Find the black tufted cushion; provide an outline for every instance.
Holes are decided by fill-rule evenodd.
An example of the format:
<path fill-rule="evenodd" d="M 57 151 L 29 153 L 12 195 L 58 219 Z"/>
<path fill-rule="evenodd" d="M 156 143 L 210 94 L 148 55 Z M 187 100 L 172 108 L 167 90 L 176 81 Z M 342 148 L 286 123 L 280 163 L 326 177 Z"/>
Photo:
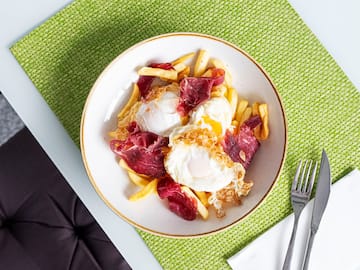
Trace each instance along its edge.
<path fill-rule="evenodd" d="M 73 270 L 84 269 L 88 270 L 99 269 L 112 270 L 131 269 L 116 249 L 56 168 L 48 158 L 26 127 L 0 148 L 0 269 L 13 270 Z"/>

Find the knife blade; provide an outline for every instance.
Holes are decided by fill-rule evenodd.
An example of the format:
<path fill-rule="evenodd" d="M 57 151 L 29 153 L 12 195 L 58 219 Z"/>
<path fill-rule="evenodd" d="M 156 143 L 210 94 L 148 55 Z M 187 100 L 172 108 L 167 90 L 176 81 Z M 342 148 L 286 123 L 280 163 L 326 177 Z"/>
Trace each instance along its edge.
<path fill-rule="evenodd" d="M 329 197 L 330 193 L 331 181 L 331 175 L 329 161 L 327 156 L 325 150 L 322 150 L 322 155 L 319 174 L 316 190 L 313 209 L 309 236 L 307 244 L 304 262 L 303 267 L 304 270 L 308 269 L 309 258 L 314 238 L 317 231 L 328 202 Z"/>
<path fill-rule="evenodd" d="M 312 214 L 311 226 L 311 230 L 317 231 L 319 225 L 327 204 L 330 193 L 331 182 L 330 167 L 329 163 L 328 158 L 325 151 L 323 149 L 321 162 L 320 166 L 319 177 L 316 189 L 316 193 L 314 202 L 314 206 Z"/>

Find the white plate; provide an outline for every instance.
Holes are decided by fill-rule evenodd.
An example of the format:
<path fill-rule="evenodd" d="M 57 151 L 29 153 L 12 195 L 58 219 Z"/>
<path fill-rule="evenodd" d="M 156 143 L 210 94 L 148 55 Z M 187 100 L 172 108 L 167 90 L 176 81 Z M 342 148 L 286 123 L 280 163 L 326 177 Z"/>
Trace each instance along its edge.
<path fill-rule="evenodd" d="M 87 99 L 82 116 L 81 131 L 81 150 L 84 163 L 91 182 L 99 195 L 112 210 L 131 224 L 150 233 L 172 237 L 188 237 L 201 236 L 220 231 L 237 223 L 254 210 L 264 199 L 272 188 L 280 173 L 285 157 L 287 141 L 287 131 L 284 110 L 278 93 L 266 72 L 246 53 L 234 45 L 216 37 L 195 33 L 172 33 L 151 38 L 135 45 L 118 56 L 102 73 L 94 85 Z M 128 196 L 138 190 L 129 180 L 125 171 L 119 167 L 115 156 L 109 148 L 107 133 L 116 127 L 116 115 L 129 98 L 133 83 L 137 81 L 138 77 L 136 70 L 150 62 L 169 62 L 189 52 L 195 52 L 200 49 L 208 50 L 210 56 L 222 60 L 227 66 L 233 77 L 233 84 L 241 96 L 248 99 L 250 103 L 257 101 L 266 102 L 269 107 L 269 116 L 270 136 L 261 146 L 254 159 L 248 171 L 245 179 L 250 179 L 254 181 L 254 186 L 250 194 L 244 199 L 241 206 L 227 208 L 225 217 L 221 219 L 216 218 L 213 212 L 210 217 L 206 222 L 200 218 L 193 221 L 186 221 L 175 215 L 168 209 L 165 201 L 160 200 L 156 194 L 150 196 L 143 200 L 135 202 L 128 201 Z"/>

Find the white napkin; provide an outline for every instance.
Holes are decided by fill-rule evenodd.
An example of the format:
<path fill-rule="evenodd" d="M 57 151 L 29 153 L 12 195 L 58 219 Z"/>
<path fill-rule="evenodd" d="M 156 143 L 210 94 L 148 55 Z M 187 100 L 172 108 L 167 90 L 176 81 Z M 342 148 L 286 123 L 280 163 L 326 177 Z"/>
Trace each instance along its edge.
<path fill-rule="evenodd" d="M 329 270 L 360 270 L 360 171 L 356 169 L 332 185 L 328 204 L 320 224 L 319 229 L 315 237 L 309 263 L 309 270 L 320 270 L 324 269 Z M 277 270 L 281 269 L 284 261 L 293 225 L 294 215 L 292 214 L 286 218 L 259 237 L 228 260 L 229 265 L 235 270 Z M 311 218 L 311 211 L 313 207 L 313 199 L 306 207 L 300 217 L 298 229 L 295 243 L 291 269 L 301 269 L 302 261 L 302 255 L 304 251 L 307 240 Z"/>

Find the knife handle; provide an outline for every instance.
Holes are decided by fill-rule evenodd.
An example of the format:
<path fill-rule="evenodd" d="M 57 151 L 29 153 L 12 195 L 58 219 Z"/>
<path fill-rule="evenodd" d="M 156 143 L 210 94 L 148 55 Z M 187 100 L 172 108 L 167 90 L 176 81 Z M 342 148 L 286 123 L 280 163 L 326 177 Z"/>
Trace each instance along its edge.
<path fill-rule="evenodd" d="M 299 211 L 294 211 L 294 223 L 292 232 L 289 244 L 286 255 L 282 270 L 289 270 L 290 268 L 293 251 L 297 230 L 299 219 L 302 209 Z"/>
<path fill-rule="evenodd" d="M 310 255 L 312 248 L 314 239 L 316 232 L 317 231 L 311 230 L 310 233 L 307 243 L 306 248 L 305 256 L 302 270 L 307 270 L 308 268 L 309 261 Z"/>

